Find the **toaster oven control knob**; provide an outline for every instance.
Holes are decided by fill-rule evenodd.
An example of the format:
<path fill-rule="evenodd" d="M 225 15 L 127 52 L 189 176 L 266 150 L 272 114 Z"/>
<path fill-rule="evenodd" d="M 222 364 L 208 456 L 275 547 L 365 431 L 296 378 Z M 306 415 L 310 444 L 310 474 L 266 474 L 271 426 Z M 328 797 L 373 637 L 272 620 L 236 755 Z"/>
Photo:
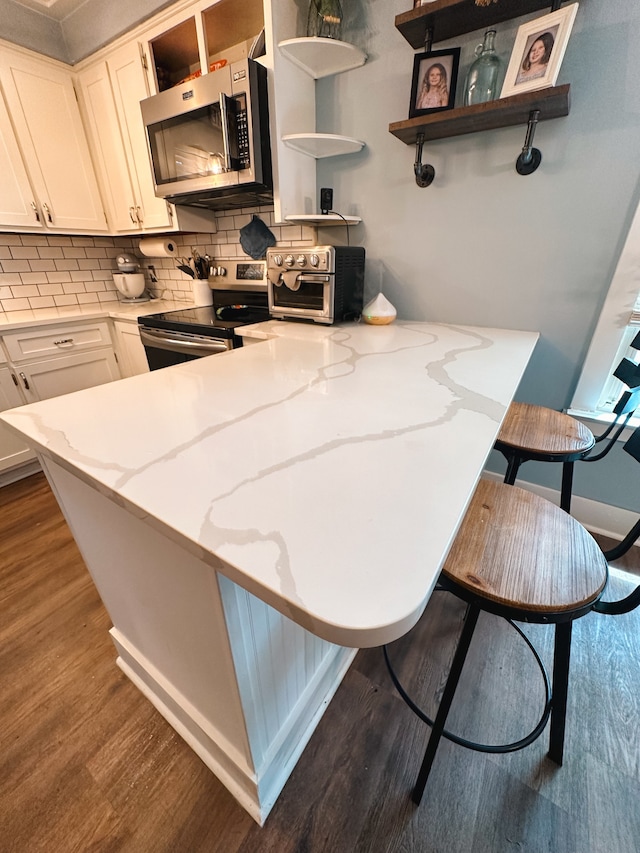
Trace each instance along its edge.
<path fill-rule="evenodd" d="M 223 266 L 219 266 L 217 267 L 212 267 L 211 269 L 211 273 L 212 277 L 225 276 L 227 272 L 226 268 L 222 267 Z"/>
<path fill-rule="evenodd" d="M 297 265 L 302 267 L 306 265 L 306 255 L 302 254 L 298 256 L 297 255 L 296 262 Z"/>
<path fill-rule="evenodd" d="M 282 266 L 283 262 L 283 258 L 281 254 L 274 254 L 272 257 L 273 263 L 277 266 Z"/>
<path fill-rule="evenodd" d="M 291 255 L 287 255 L 284 259 L 284 262 L 285 266 L 290 267 L 294 266 L 295 260 L 294 256 L 290 254 Z"/>
<path fill-rule="evenodd" d="M 310 259 L 309 260 L 312 267 L 318 267 L 319 263 L 319 256 L 314 253 L 310 255 Z"/>

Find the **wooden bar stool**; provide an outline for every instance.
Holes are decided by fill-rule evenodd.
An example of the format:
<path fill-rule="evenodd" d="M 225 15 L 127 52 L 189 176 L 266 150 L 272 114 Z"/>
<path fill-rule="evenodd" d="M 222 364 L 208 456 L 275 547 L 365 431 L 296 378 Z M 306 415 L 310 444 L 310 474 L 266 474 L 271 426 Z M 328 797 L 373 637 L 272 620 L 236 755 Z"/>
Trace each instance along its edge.
<path fill-rule="evenodd" d="M 549 758 L 562 765 L 569 671 L 572 623 L 595 607 L 606 585 L 608 573 L 607 562 L 596 542 L 578 522 L 558 507 L 534 494 L 513 486 L 482 480 L 479 484 L 441 573 L 440 585 L 469 604 L 465 621 L 435 720 L 431 721 L 420 712 L 421 718 L 432 724 L 432 730 L 412 797 L 416 805 L 420 802 L 442 735 L 472 748 L 487 752 L 504 752 L 523 748 L 541 734 L 550 718 Z M 481 610 L 520 622 L 556 624 L 552 684 L 541 721 L 531 733 L 514 744 L 499 746 L 474 744 L 445 732 L 445 724 Z M 384 650 L 394 683 L 399 684 Z"/>
<path fill-rule="evenodd" d="M 579 421 L 569 415 L 541 406 L 517 402 L 512 403 L 508 410 L 494 447 L 508 460 L 504 483 L 514 485 L 520 466 L 527 461 L 557 462 L 563 464 L 560 507 L 570 513 L 574 466 L 575 461 L 598 461 L 609 453 L 633 414 L 640 403 L 640 386 L 623 392 L 613 411 L 614 419 L 602 434 L 597 437 Z M 630 381 L 636 381 L 627 370 L 623 375 Z M 621 365 L 629 360 L 624 359 Z"/>

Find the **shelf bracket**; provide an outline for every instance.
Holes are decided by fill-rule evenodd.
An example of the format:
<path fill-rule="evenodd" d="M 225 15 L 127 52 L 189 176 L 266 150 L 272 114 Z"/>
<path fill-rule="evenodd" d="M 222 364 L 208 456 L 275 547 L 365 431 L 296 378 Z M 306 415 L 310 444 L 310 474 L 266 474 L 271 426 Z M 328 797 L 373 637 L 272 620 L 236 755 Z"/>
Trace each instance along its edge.
<path fill-rule="evenodd" d="M 434 34 L 433 25 L 426 25 L 425 32 L 424 49 L 426 53 L 431 52 L 433 41 Z"/>
<path fill-rule="evenodd" d="M 533 140 L 536 128 L 540 115 L 540 109 L 535 109 L 530 111 L 524 145 L 521 153 L 517 159 L 516 164 L 516 171 L 521 175 L 528 175 L 533 173 L 538 167 L 542 159 L 542 155 L 539 149 L 533 147 Z"/>
<path fill-rule="evenodd" d="M 417 185 L 422 188 L 428 187 L 433 182 L 435 175 L 434 167 L 428 164 L 422 164 L 422 155 L 424 140 L 424 133 L 418 133 L 416 140 L 416 157 L 414 165 L 414 172 Z"/>

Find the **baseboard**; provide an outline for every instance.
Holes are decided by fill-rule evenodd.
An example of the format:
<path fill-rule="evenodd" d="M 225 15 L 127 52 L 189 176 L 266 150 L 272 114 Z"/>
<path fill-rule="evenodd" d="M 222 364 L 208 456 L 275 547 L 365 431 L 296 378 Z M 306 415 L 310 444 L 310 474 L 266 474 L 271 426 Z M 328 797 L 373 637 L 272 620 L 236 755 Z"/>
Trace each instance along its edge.
<path fill-rule="evenodd" d="M 571 514 L 585 527 L 590 531 L 619 541 L 623 539 L 638 519 L 638 514 L 631 511 L 582 497 L 574 494 L 571 504 Z M 517 485 L 542 497 L 558 505 L 560 501 L 560 491 L 522 480 L 518 480 Z M 503 475 L 485 470 L 482 476 L 488 479 L 499 481 L 503 480 Z"/>
<path fill-rule="evenodd" d="M 42 467 L 37 460 L 34 460 L 0 473 L 0 488 L 25 478 L 42 471 Z"/>

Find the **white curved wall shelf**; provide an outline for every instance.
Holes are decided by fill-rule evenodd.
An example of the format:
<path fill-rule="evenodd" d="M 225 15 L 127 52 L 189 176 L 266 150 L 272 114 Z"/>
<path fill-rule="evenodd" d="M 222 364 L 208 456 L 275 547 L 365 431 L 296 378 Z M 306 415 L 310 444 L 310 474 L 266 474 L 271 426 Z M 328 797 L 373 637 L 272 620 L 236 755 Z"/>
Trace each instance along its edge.
<path fill-rule="evenodd" d="M 362 221 L 361 217 L 353 216 L 342 216 L 330 213 L 331 214 L 300 214 L 288 215 L 284 218 L 287 222 L 304 225 L 311 225 L 319 227 L 328 227 L 342 225 L 354 225 L 358 224 Z"/>
<path fill-rule="evenodd" d="M 356 153 L 364 147 L 364 142 L 348 137 L 334 134 L 312 133 L 299 133 L 282 136 L 282 140 L 288 147 L 318 159 L 329 157 Z"/>
<path fill-rule="evenodd" d="M 333 39 L 313 37 L 315 38 L 296 38 L 283 41 L 278 45 L 282 52 L 288 59 L 315 79 L 319 79 L 353 69 L 362 65 L 366 62 L 367 56 L 363 51 L 349 43 Z"/>

